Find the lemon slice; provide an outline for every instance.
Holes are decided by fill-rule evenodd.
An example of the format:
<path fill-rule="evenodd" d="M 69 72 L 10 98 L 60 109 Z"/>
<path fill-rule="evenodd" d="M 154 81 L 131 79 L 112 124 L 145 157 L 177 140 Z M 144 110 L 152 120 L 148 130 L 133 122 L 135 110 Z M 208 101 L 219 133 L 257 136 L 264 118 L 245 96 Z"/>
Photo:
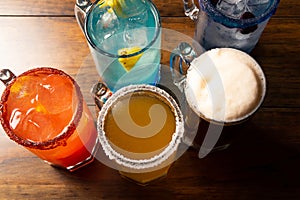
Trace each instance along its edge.
<path fill-rule="evenodd" d="M 116 15 L 124 18 L 128 17 L 124 14 L 123 9 L 125 9 L 126 6 L 127 8 L 127 6 L 124 0 L 101 0 L 103 1 L 99 1 L 98 3 L 100 7 L 100 8 L 107 7 L 111 7 L 107 10 L 110 12 L 113 11 L 110 9 L 113 9 L 115 11 Z"/>
<path fill-rule="evenodd" d="M 39 102 L 38 103 L 35 109 L 37 112 L 44 113 L 44 114 L 48 113 L 48 112 L 44 106 Z"/>
<path fill-rule="evenodd" d="M 140 54 L 133 56 L 129 57 L 121 58 L 118 59 L 120 63 L 124 68 L 127 72 L 131 70 L 135 65 L 136 63 L 140 58 L 143 54 L 144 53 L 140 53 Z M 118 51 L 118 55 L 129 55 L 140 51 L 141 49 L 142 48 L 135 46 L 137 47 L 123 48 Z"/>
<path fill-rule="evenodd" d="M 114 10 L 117 16 L 124 18 L 128 18 L 129 17 L 133 14 L 136 14 L 136 12 L 140 11 L 144 5 L 140 2 L 140 0 L 102 0 L 98 2 L 98 6 L 99 4 L 100 8 L 107 7 L 107 6 Z"/>
<path fill-rule="evenodd" d="M 98 3 L 98 4 L 100 8 L 109 7 L 113 8 L 114 6 L 114 0 L 100 0 Z"/>

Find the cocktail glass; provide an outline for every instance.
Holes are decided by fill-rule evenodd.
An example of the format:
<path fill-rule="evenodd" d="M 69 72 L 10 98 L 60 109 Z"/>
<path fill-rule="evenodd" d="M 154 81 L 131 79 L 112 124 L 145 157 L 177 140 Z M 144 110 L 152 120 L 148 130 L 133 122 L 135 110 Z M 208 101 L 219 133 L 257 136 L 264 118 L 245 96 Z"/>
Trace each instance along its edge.
<path fill-rule="evenodd" d="M 87 40 L 97 71 L 103 82 L 107 85 L 110 90 L 115 91 L 124 86 L 132 84 L 150 84 L 154 85 L 159 82 L 160 77 L 161 39 L 161 24 L 159 12 L 152 1 L 146 0 L 98 0 L 94 2 L 87 0 L 77 0 L 75 7 L 75 16 Z"/>
<path fill-rule="evenodd" d="M 98 82 L 93 89 L 93 93 L 95 96 L 96 103 L 101 109 L 98 116 L 97 126 L 99 139 L 105 156 L 111 160 L 107 165 L 110 167 L 118 170 L 122 176 L 135 182 L 141 185 L 145 185 L 162 177 L 166 176 L 171 165 L 180 155 L 178 150 L 184 130 L 184 123 L 182 114 L 175 100 L 165 91 L 155 86 L 140 84 L 142 85 L 132 85 L 124 87 L 113 94 L 109 92 L 104 84 Z"/>
<path fill-rule="evenodd" d="M 0 109 L 1 123 L 6 133 L 10 139 L 21 145 L 51 165 L 67 169 L 73 171 L 93 161 L 97 142 L 97 134 L 93 118 L 84 100 L 79 87 L 75 80 L 64 72 L 60 70 L 52 68 L 36 68 L 27 71 L 16 77 L 10 70 L 6 69 L 1 70 L 0 75 L 0 79 L 6 86 L 1 98 Z"/>
<path fill-rule="evenodd" d="M 207 51 L 214 48 L 229 47 L 238 49 L 248 53 L 251 52 L 259 40 L 260 37 L 269 20 L 275 12 L 279 4 L 280 0 L 198 0 L 200 6 L 199 10 L 192 0 L 183 0 L 184 4 L 185 14 L 195 21 L 196 21 L 195 32 L 195 38 Z"/>

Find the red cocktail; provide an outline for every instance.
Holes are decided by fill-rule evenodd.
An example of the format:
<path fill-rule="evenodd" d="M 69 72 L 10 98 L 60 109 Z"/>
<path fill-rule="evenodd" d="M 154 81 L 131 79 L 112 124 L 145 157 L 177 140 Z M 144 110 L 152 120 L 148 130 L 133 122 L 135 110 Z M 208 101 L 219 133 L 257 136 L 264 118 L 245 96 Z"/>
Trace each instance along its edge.
<path fill-rule="evenodd" d="M 93 155 L 97 141 L 97 135 L 93 118 L 83 98 L 78 85 L 69 75 L 57 69 L 49 68 L 37 68 L 27 71 L 16 78 L 10 71 L 2 70 L 0 78 L 7 86 L 2 96 L 0 105 L 1 123 L 8 136 L 14 141 L 23 146 L 47 162 L 53 165 L 65 168 L 72 171 L 80 167 L 93 161 Z M 3 73 L 12 78 L 2 78 Z"/>

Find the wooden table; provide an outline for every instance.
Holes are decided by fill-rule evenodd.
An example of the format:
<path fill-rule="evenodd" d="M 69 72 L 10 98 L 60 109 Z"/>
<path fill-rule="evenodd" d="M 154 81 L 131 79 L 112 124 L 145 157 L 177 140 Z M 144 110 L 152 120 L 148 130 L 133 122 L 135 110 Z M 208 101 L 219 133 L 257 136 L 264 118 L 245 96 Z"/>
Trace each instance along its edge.
<path fill-rule="evenodd" d="M 8 139 L 2 129 L 0 133 L 0 199 L 139 199 L 289 199 L 300 199 L 300 84 L 300 58 L 299 54 L 300 44 L 300 1 L 294 0 L 281 0 L 277 13 L 272 18 L 266 28 L 257 46 L 251 54 L 261 65 L 267 77 L 268 87 L 266 98 L 260 110 L 248 124 L 248 129 L 242 129 L 238 141 L 225 151 L 213 153 L 203 159 L 199 159 L 195 150 L 189 149 L 172 167 L 167 178 L 145 187 L 138 186 L 120 177 L 118 172 L 97 161 L 77 171 L 71 173 L 51 167 L 23 148 Z M 59 68 L 76 77 L 82 66 L 90 65 L 91 73 L 94 71 L 87 44 L 74 16 L 74 0 L 57 1 L 53 0 L 42 1 L 32 0 L 23 1 L 19 0 L 9 1 L 0 0 L 0 68 L 9 68 L 17 74 L 33 67 L 44 66 L 50 66 Z M 194 23 L 183 15 L 182 0 L 170 0 L 162 1 L 154 0 L 161 14 L 163 27 L 175 30 L 192 38 L 194 30 Z M 162 63 L 168 65 L 169 54 L 164 52 L 162 56 Z M 88 102 L 91 109 L 93 109 L 93 102 Z"/>

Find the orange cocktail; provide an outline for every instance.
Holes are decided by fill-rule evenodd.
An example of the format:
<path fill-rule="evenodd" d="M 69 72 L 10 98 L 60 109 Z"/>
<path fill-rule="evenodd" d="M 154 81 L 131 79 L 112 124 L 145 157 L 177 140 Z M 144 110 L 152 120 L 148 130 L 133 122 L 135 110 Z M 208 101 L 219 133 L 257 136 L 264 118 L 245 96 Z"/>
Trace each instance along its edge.
<path fill-rule="evenodd" d="M 96 130 L 92 116 L 83 98 L 78 85 L 69 75 L 57 69 L 49 68 L 37 68 L 28 71 L 13 79 L 8 84 L 2 96 L 1 103 L 1 122 L 4 129 L 8 136 L 13 140 L 26 148 L 44 160 L 55 166 L 62 167 L 72 171 L 92 161 L 97 138 Z"/>
<path fill-rule="evenodd" d="M 153 181 L 166 175 L 172 163 L 178 158 L 177 154 L 178 146 L 180 145 L 183 134 L 183 119 L 182 114 L 175 100 L 165 91 L 157 87 L 149 85 L 130 85 L 122 88 L 112 95 L 102 107 L 98 117 L 98 126 L 99 140 L 103 150 L 108 158 L 116 162 L 109 163 L 109 166 L 119 170 L 121 175 L 139 184 L 144 185 Z"/>

